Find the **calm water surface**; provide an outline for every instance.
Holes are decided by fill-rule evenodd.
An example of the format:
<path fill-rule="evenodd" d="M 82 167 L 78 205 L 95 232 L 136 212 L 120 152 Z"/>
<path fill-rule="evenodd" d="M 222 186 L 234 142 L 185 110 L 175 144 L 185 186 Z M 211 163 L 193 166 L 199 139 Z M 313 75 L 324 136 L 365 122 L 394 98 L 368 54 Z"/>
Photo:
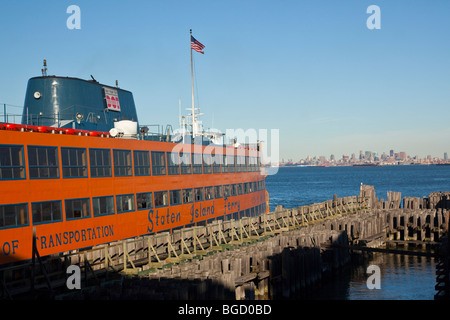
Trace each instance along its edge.
<path fill-rule="evenodd" d="M 266 180 L 266 187 L 269 193 L 270 205 L 272 211 L 276 205 L 282 205 L 287 208 L 291 208 L 325 201 L 331 199 L 335 193 L 338 197 L 358 195 L 361 183 L 374 186 L 378 198 L 387 199 L 387 191 L 401 192 L 402 196 L 419 197 L 427 196 L 434 191 L 450 191 L 450 166 L 431 166 L 397 166 L 363 167 L 280 167 L 277 174 L 268 176 Z M 434 288 L 436 283 L 435 274 L 435 260 L 431 258 L 379 253 L 375 253 L 367 265 L 356 267 L 341 275 L 316 292 L 311 298 L 316 299 L 380 300 L 432 300 L 436 292 Z M 381 289 L 368 289 L 366 284 L 368 276 L 366 269 L 369 264 L 380 266 L 381 276 Z"/>

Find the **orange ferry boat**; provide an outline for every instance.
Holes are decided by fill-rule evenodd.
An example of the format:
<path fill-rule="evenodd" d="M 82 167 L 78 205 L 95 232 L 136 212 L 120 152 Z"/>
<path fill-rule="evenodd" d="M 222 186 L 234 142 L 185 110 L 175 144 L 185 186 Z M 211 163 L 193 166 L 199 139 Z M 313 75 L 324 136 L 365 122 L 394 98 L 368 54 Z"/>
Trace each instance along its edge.
<path fill-rule="evenodd" d="M 200 131 L 196 108 L 192 107 L 190 127 L 185 125 L 179 134 L 151 134 L 146 126 L 139 125 L 132 93 L 117 87 L 99 84 L 94 78 L 87 80 L 67 77 L 49 76 L 44 71 L 42 76 L 31 78 L 28 82 L 21 124 L 0 123 L 0 264 L 31 259 L 34 231 L 37 251 L 42 256 L 95 246 L 99 244 L 201 224 L 220 219 L 237 219 L 244 216 L 256 216 L 268 210 L 268 195 L 265 189 L 265 178 L 261 170 L 261 152 L 258 145 L 227 145 L 218 142 L 224 135 Z"/>

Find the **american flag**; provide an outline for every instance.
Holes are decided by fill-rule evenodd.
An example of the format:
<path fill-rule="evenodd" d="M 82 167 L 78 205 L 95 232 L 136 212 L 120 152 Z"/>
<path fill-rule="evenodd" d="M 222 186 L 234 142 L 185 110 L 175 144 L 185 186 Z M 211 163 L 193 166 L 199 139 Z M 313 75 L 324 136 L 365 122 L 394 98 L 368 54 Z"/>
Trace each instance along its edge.
<path fill-rule="evenodd" d="M 191 35 L 191 49 L 193 49 L 198 52 L 204 54 L 204 52 L 202 51 L 205 46 L 198 41 Z"/>

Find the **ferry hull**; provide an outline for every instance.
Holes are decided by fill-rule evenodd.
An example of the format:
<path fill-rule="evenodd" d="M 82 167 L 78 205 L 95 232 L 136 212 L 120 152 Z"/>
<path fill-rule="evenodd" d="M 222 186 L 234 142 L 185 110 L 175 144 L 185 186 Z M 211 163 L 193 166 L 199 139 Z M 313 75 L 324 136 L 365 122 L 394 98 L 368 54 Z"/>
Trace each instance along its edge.
<path fill-rule="evenodd" d="M 50 133 L 43 133 L 0 130 L 0 145 L 23 147 L 25 177 L 21 179 L 0 180 L 0 206 L 15 204 L 27 204 L 27 224 L 0 228 L 0 264 L 30 259 L 32 258 L 33 231 L 35 229 L 37 250 L 41 256 L 59 253 L 143 235 L 167 231 L 213 219 L 229 219 L 239 217 L 243 214 L 256 215 L 266 211 L 268 207 L 263 175 L 257 170 L 250 172 L 238 172 L 164 175 L 130 176 L 92 177 L 90 173 L 84 178 L 64 178 L 61 169 L 57 178 L 39 179 L 30 178 L 28 146 L 49 146 L 57 148 L 59 165 L 61 162 L 61 147 L 90 149 L 127 150 L 136 150 L 172 152 L 177 144 L 166 142 L 120 139 Z M 136 202 L 136 195 L 141 193 L 238 184 L 247 183 L 252 186 L 251 192 L 186 203 L 156 207 L 139 210 L 135 202 L 133 211 L 117 212 L 117 195 L 133 195 Z M 114 196 L 115 212 L 111 214 L 81 218 L 77 219 L 68 219 L 65 214 L 65 199 L 88 199 L 92 209 L 93 197 Z M 34 203 L 44 203 L 56 200 L 61 202 L 61 218 L 47 223 L 34 223 L 32 207 Z M 205 152 L 207 146 L 185 145 L 182 149 L 200 148 L 200 152 Z M 213 152 L 225 154 L 228 149 L 220 146 Z M 87 152 L 87 169 L 89 169 L 89 152 Z"/>

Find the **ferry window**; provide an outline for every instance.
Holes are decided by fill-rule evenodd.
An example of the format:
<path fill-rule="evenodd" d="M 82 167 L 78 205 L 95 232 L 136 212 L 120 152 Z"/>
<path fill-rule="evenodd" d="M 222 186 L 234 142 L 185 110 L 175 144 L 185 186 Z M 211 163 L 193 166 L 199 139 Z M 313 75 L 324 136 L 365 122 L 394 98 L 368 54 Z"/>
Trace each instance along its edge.
<path fill-rule="evenodd" d="M 253 186 L 253 182 L 249 182 L 248 184 L 249 186 L 249 190 L 248 188 L 249 193 L 254 192 L 255 191 Z"/>
<path fill-rule="evenodd" d="M 166 173 L 166 169 L 165 152 L 152 151 L 151 153 L 152 161 L 152 174 L 155 175 L 165 175 Z"/>
<path fill-rule="evenodd" d="M 205 200 L 209 200 L 214 199 L 214 191 L 212 186 L 210 187 L 205 187 Z"/>
<path fill-rule="evenodd" d="M 111 154 L 109 149 L 89 149 L 90 167 L 90 171 L 91 177 L 111 177 Z"/>
<path fill-rule="evenodd" d="M 202 154 L 192 154 L 192 161 L 193 173 L 196 174 L 201 174 L 202 172 Z"/>
<path fill-rule="evenodd" d="M 135 150 L 134 152 L 133 150 L 134 164 L 134 172 L 135 176 L 146 176 L 150 175 L 150 164 L 149 151 L 139 151 Z"/>
<path fill-rule="evenodd" d="M 216 199 L 218 198 L 222 198 L 223 196 L 223 190 L 221 185 L 219 186 L 214 186 L 214 195 Z"/>
<path fill-rule="evenodd" d="M 114 197 L 112 196 L 105 196 L 101 197 L 96 197 L 92 199 L 93 211 L 93 213 L 94 217 L 98 216 L 114 214 L 115 213 L 114 206 Z"/>
<path fill-rule="evenodd" d="M 256 182 L 252 182 L 251 185 L 252 183 L 253 192 L 256 192 L 257 191 L 256 186 Z"/>
<path fill-rule="evenodd" d="M 194 198 L 193 189 L 183 189 L 183 203 L 189 203 L 193 202 Z"/>
<path fill-rule="evenodd" d="M 168 205 L 168 192 L 166 191 L 159 191 L 161 192 L 156 192 L 154 193 L 155 203 L 155 208 L 166 206 Z"/>
<path fill-rule="evenodd" d="M 244 170 L 248 172 L 249 170 L 250 172 L 249 158 L 247 155 L 245 158 L 245 163 L 246 169 Z"/>
<path fill-rule="evenodd" d="M 243 193 L 245 194 L 249 192 L 249 183 L 244 183 L 243 186 Z"/>
<path fill-rule="evenodd" d="M 190 174 L 192 173 L 191 164 L 191 154 L 189 153 L 180 153 L 181 169 L 181 174 Z"/>
<path fill-rule="evenodd" d="M 228 172 L 235 172 L 235 166 L 234 155 L 227 155 L 227 162 Z"/>
<path fill-rule="evenodd" d="M 114 175 L 117 176 L 131 176 L 132 174 L 131 153 L 131 151 L 127 150 L 113 150 L 114 170 Z"/>
<path fill-rule="evenodd" d="M 62 168 L 63 178 L 80 177 L 87 177 L 87 171 L 86 148 L 66 148 L 62 147 L 61 152 Z"/>
<path fill-rule="evenodd" d="M 246 172 L 247 168 L 246 167 L 246 163 L 245 156 L 240 156 L 240 162 L 241 172 Z"/>
<path fill-rule="evenodd" d="M 117 195 L 116 198 L 116 204 L 117 212 L 119 213 L 126 212 L 135 211 L 135 203 L 134 194 L 129 194 L 125 195 Z"/>
<path fill-rule="evenodd" d="M 211 156 L 210 154 L 203 154 L 203 171 L 205 174 L 209 174 L 212 173 Z"/>
<path fill-rule="evenodd" d="M 89 197 L 84 199 L 77 199 L 65 200 L 65 207 L 66 219 L 70 220 L 71 219 L 83 218 L 87 218 L 91 216 L 90 209 L 90 201 Z"/>
<path fill-rule="evenodd" d="M 49 201 L 45 202 L 32 203 L 32 214 L 33 224 L 60 221 L 62 220 L 61 211 L 61 201 Z"/>
<path fill-rule="evenodd" d="M 223 188 L 224 195 L 225 197 L 229 197 L 230 195 L 230 185 L 224 185 Z"/>
<path fill-rule="evenodd" d="M 203 201 L 204 199 L 203 188 L 201 187 L 199 188 L 195 188 L 194 191 L 194 195 L 195 201 Z"/>
<path fill-rule="evenodd" d="M 243 185 L 242 183 L 238 183 L 237 186 L 237 194 L 239 195 L 243 194 Z"/>
<path fill-rule="evenodd" d="M 28 225 L 28 204 L 13 204 L 11 205 L 4 205 L 0 206 L 0 228 L 7 227 L 14 227 Z"/>
<path fill-rule="evenodd" d="M 232 184 L 231 186 L 230 184 L 231 196 L 236 196 L 237 194 L 237 186 L 236 184 Z"/>
<path fill-rule="evenodd" d="M 236 159 L 236 172 L 244 172 L 245 170 L 245 163 L 244 156 L 237 156 Z"/>
<path fill-rule="evenodd" d="M 171 190 L 170 193 L 170 205 L 178 205 L 182 203 L 181 190 Z"/>
<path fill-rule="evenodd" d="M 167 152 L 168 173 L 170 175 L 179 175 L 180 173 L 180 157 L 178 153 L 179 152 Z"/>
<path fill-rule="evenodd" d="M 250 157 L 250 167 L 249 171 L 253 171 L 252 172 L 256 171 L 256 158 L 254 157 Z"/>
<path fill-rule="evenodd" d="M 30 173 L 30 178 L 59 178 L 58 157 L 57 151 L 57 147 L 43 147 L 29 146 L 28 149 L 29 169 Z"/>
<path fill-rule="evenodd" d="M 140 193 L 136 194 L 137 206 L 137 208 L 138 210 L 149 209 L 153 208 L 153 197 L 151 192 L 147 192 L 149 193 Z"/>
<path fill-rule="evenodd" d="M 223 155 L 222 160 L 223 158 L 222 165 L 222 172 L 224 173 L 228 172 L 228 159 L 226 155 Z"/>
<path fill-rule="evenodd" d="M 24 159 L 23 146 L 10 146 L 2 145 L 0 148 L 0 180 L 17 179 L 25 179 Z"/>
<path fill-rule="evenodd" d="M 213 173 L 219 173 L 221 172 L 221 168 L 220 165 L 222 164 L 223 160 L 223 156 L 220 154 L 214 154 L 212 155 Z"/>

